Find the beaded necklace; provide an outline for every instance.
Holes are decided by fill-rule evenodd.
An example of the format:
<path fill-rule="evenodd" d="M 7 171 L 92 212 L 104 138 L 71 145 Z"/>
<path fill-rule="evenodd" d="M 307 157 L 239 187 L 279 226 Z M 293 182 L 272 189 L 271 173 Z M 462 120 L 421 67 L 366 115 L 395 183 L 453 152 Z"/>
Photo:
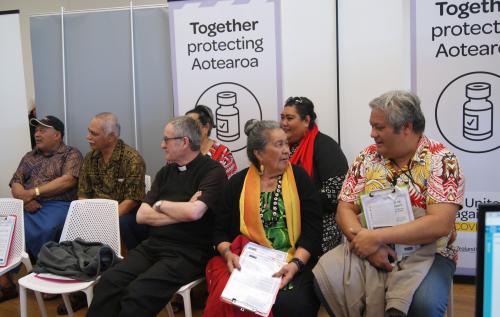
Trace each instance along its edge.
<path fill-rule="evenodd" d="M 265 196 L 260 198 L 260 216 L 264 226 L 264 228 L 268 228 L 272 227 L 276 225 L 279 219 L 280 215 L 278 208 L 278 204 L 282 186 L 282 175 L 277 177 L 277 186 L 275 191 L 271 193 L 270 202 L 266 201 Z M 266 210 L 271 210 L 272 214 L 269 220 L 264 219 L 264 214 Z M 282 217 L 285 217 L 284 213 Z"/>

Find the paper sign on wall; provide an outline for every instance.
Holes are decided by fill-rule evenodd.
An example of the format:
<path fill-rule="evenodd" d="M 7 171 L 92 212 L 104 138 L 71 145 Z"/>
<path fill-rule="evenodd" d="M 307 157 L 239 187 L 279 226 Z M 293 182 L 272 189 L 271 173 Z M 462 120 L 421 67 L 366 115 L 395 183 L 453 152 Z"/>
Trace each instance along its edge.
<path fill-rule="evenodd" d="M 244 126 L 248 119 L 277 119 L 278 107 L 281 103 L 281 89 L 279 59 L 279 1 L 260 0 L 246 1 L 219 0 L 217 1 L 181 1 L 169 3 L 170 38 L 172 53 L 172 63 L 174 87 L 175 115 L 181 115 L 198 105 L 204 105 L 210 107 L 214 114 L 215 127 L 212 131 L 211 138 L 218 139 L 232 151 L 240 168 L 246 166 L 247 159 L 245 155 L 246 141 Z"/>
<path fill-rule="evenodd" d="M 427 120 L 426 129 L 427 135 L 444 143 L 458 158 L 465 177 L 465 195 L 464 208 L 457 214 L 456 227 L 458 234 L 457 245 L 460 250 L 457 275 L 475 275 L 477 204 L 483 202 L 500 201 L 500 170 L 493 165 L 500 160 L 500 1 L 463 1 L 417 1 L 413 0 L 413 54 L 412 85 L 422 102 L 422 109 Z"/>

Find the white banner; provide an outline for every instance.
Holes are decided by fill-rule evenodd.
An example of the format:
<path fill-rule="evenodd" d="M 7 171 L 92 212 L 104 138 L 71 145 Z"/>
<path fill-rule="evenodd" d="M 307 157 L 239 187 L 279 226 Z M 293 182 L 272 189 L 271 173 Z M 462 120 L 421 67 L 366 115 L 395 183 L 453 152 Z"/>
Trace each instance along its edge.
<path fill-rule="evenodd" d="M 279 2 L 268 0 L 241 1 L 235 0 L 213 0 L 211 1 L 187 1 L 169 2 L 169 16 L 174 88 L 175 115 L 181 115 L 197 105 L 205 105 L 211 108 L 214 114 L 215 125 L 211 137 L 220 141 L 232 151 L 236 159 L 239 169 L 247 166 L 246 149 L 246 137 L 243 127 L 248 119 L 277 119 L 278 108 L 281 104 L 281 88 L 279 60 L 280 53 L 279 20 Z"/>
<path fill-rule="evenodd" d="M 456 274 L 463 275 L 475 275 L 477 203 L 500 201 L 500 169 L 497 165 L 500 159 L 500 1 L 487 0 L 465 1 L 419 1 L 413 0 L 413 59 L 412 80 L 413 88 L 420 97 L 427 122 L 426 135 L 443 142 L 458 157 L 465 176 L 466 192 L 464 207 L 457 215 L 456 227 L 459 233 L 457 243 L 460 253 Z"/>
<path fill-rule="evenodd" d="M 2 151 L 0 158 L 0 197 L 11 197 L 11 193 L 9 183 L 23 155 L 31 149 L 30 142 L 27 102 L 22 53 L 20 23 L 19 10 L 13 11 L 0 11 L 0 116 L 3 120 L 0 126 L 0 147 Z"/>

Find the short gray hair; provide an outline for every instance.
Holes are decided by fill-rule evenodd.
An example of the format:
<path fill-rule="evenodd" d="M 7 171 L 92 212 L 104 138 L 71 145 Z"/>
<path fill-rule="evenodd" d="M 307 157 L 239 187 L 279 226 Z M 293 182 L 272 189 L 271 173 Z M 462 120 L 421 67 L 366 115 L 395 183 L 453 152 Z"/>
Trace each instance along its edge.
<path fill-rule="evenodd" d="M 417 133 L 423 133 L 425 128 L 425 118 L 422 112 L 418 96 L 409 91 L 396 90 L 385 93 L 371 101 L 368 105 L 373 109 L 381 109 L 386 115 L 388 121 L 395 131 L 395 132 L 399 132 L 400 130 L 406 123 L 411 122 L 413 127 L 413 131 Z"/>
<path fill-rule="evenodd" d="M 200 124 L 195 120 L 188 116 L 180 116 L 176 117 L 169 122 L 173 127 L 174 131 L 176 137 L 187 137 L 190 142 L 190 147 L 192 151 L 198 151 L 200 148 L 201 133 Z"/>
<path fill-rule="evenodd" d="M 102 126 L 105 134 L 107 136 L 111 134 L 114 134 L 118 139 L 120 136 L 120 132 L 121 128 L 117 118 L 115 114 L 108 112 L 103 112 L 94 116 L 95 119 L 99 119 L 103 122 Z"/>
<path fill-rule="evenodd" d="M 263 150 L 266 146 L 268 142 L 268 136 L 270 131 L 276 129 L 280 129 L 279 122 L 267 120 L 259 121 L 255 119 L 252 119 L 246 122 L 244 131 L 247 136 L 247 154 L 248 158 L 253 165 L 259 168 L 260 163 L 254 153 L 255 150 Z"/>

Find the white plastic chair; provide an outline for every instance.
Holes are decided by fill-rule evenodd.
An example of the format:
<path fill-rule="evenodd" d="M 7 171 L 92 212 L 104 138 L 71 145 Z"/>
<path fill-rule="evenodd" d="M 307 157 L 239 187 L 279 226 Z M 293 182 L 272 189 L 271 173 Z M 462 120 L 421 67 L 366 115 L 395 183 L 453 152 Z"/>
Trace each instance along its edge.
<path fill-rule="evenodd" d="M 16 215 L 16 219 L 15 230 L 7 264 L 5 267 L 0 268 L 0 275 L 3 275 L 16 267 L 22 262 L 26 267 L 27 272 L 31 272 L 32 266 L 28 255 L 25 250 L 24 212 L 23 210 L 24 206 L 22 200 L 11 198 L 0 198 L 0 216 Z"/>
<path fill-rule="evenodd" d="M 118 205 L 117 201 L 104 199 L 87 199 L 85 200 L 76 200 L 71 203 L 66 219 L 61 236 L 60 241 L 70 241 L 80 238 L 87 241 L 107 243 L 120 257 L 120 236 L 118 214 Z M 86 295 L 89 307 L 93 297 L 93 287 L 96 280 L 85 282 L 61 282 L 37 278 L 33 272 L 23 278 L 19 279 L 20 302 L 21 317 L 27 317 L 27 312 L 26 289 L 34 290 L 36 295 L 40 310 L 43 317 L 47 317 L 47 313 L 40 292 L 52 294 L 62 294 L 69 317 L 74 315 L 69 299 L 69 294 L 78 291 L 83 291 Z"/>
<path fill-rule="evenodd" d="M 204 282 L 204 278 L 200 278 L 181 287 L 176 293 L 182 296 L 184 305 L 184 316 L 187 317 L 192 317 L 191 297 L 190 296 L 191 289 L 200 284 L 203 280 Z M 169 316 L 170 317 L 175 317 L 172 307 L 170 302 L 169 302 L 166 307 L 165 307 Z"/>

